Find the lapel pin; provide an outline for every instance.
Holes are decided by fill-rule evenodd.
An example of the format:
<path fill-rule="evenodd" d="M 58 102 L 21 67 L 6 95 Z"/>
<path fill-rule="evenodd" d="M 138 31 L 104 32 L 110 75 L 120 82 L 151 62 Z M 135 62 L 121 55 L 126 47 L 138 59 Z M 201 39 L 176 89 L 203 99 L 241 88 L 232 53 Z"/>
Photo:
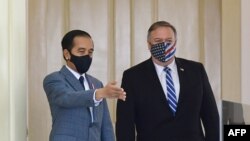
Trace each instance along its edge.
<path fill-rule="evenodd" d="M 184 71 L 184 69 L 182 68 L 179 69 L 182 71 Z"/>

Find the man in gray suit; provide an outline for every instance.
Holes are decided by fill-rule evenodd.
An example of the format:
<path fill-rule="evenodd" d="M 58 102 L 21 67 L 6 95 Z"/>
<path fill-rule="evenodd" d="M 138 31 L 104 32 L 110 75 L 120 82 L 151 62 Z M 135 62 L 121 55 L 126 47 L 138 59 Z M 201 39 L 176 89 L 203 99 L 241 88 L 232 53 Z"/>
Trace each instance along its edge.
<path fill-rule="evenodd" d="M 105 98 L 117 98 L 125 100 L 126 94 L 121 87 L 116 86 L 116 82 L 110 82 L 104 88 L 100 81 L 90 75 L 86 74 L 92 62 L 92 55 L 94 51 L 94 44 L 90 36 L 87 32 L 79 30 L 72 30 L 65 35 L 62 40 L 63 56 L 66 61 L 66 65 L 62 67 L 60 71 L 52 73 L 45 77 L 43 85 L 47 96 L 50 107 L 52 118 L 52 129 L 50 135 L 50 141 L 114 141 L 115 139 L 107 104 Z"/>

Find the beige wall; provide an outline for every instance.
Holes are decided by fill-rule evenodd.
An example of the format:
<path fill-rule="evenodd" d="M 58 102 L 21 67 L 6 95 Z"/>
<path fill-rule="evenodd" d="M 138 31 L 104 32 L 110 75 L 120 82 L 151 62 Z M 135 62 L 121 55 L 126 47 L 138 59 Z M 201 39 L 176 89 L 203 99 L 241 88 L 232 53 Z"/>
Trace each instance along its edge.
<path fill-rule="evenodd" d="M 240 24 L 241 26 L 240 7 L 241 1 L 235 0 L 222 0 L 222 94 L 223 100 L 233 101 L 237 102 L 241 102 L 241 65 L 240 61 L 241 61 L 241 32 Z"/>
<path fill-rule="evenodd" d="M 250 21 L 249 15 L 250 5 L 250 0 L 222 0 L 222 60 L 222 100 L 230 101 L 243 104 L 243 113 L 246 124 L 250 124 L 250 98 L 249 94 L 250 88 L 249 86 L 250 82 L 250 78 L 249 74 L 250 70 L 250 66 L 249 62 L 250 58 L 250 45 L 249 47 L 250 41 L 249 42 L 250 34 L 250 27 L 249 29 Z"/>
<path fill-rule="evenodd" d="M 222 0 L 222 96 L 223 100 L 231 101 L 250 105 L 250 100 L 249 93 L 250 89 L 249 85 L 250 81 L 249 82 L 250 78 L 248 74 L 250 70 L 249 60 L 249 56 L 250 49 L 249 44 L 250 30 L 249 26 L 250 22 L 250 19 L 248 15 L 250 7 L 250 2 L 247 0 L 240 0 L 242 1 L 234 0 Z"/>
<path fill-rule="evenodd" d="M 27 33 L 26 8 L 27 10 L 26 0 L 0 0 L 0 141 L 26 141 L 27 113 L 27 81 L 27 42 L 26 44 L 27 37 Z"/>
<path fill-rule="evenodd" d="M 26 140 L 26 119 L 28 119 L 29 135 L 29 141 L 43 141 L 48 139 L 48 135 L 51 128 L 51 120 L 49 108 L 45 94 L 42 87 L 42 81 L 46 74 L 58 70 L 64 63 L 62 58 L 60 42 L 64 33 L 71 29 L 79 28 L 87 31 L 92 35 L 95 42 L 95 51 L 93 63 L 89 72 L 105 83 L 111 80 L 117 80 L 120 85 L 123 71 L 128 68 L 148 58 L 149 54 L 146 43 L 146 33 L 149 26 L 156 20 L 168 20 L 176 26 L 178 33 L 177 56 L 203 62 L 206 68 L 220 110 L 221 103 L 221 99 L 243 103 L 248 105 L 250 101 L 248 84 L 250 79 L 248 74 L 250 67 L 248 62 L 249 58 L 249 20 L 247 15 L 249 8 L 249 0 L 191 0 L 187 1 L 179 0 L 101 0 L 76 0 L 72 1 L 68 0 L 31 0 L 26 2 L 26 0 L 0 0 L 0 81 L 1 90 L 0 97 L 0 140 L 7 141 Z M 115 123 L 115 100 L 109 100 L 109 106 L 113 122 Z M 244 116 L 248 119 L 249 116 L 246 111 Z M 26 106 L 27 100 L 28 98 L 28 108 Z M 25 114 L 28 109 L 28 115 Z"/>

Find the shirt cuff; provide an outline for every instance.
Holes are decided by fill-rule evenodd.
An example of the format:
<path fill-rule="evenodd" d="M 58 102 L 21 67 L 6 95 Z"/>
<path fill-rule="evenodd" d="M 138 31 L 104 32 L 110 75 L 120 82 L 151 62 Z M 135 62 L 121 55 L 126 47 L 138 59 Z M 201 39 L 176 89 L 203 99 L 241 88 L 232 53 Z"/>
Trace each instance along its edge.
<path fill-rule="evenodd" d="M 94 105 L 97 106 L 101 103 L 99 102 L 103 102 L 101 101 L 104 99 L 98 100 L 95 99 L 96 94 L 96 90 L 95 90 L 93 95 Z"/>

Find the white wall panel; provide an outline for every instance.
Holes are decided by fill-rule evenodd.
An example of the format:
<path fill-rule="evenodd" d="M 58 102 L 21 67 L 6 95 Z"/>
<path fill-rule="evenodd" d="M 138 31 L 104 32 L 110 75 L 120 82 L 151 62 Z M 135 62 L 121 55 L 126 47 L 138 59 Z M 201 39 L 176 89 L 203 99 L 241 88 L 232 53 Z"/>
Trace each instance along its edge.
<path fill-rule="evenodd" d="M 95 48 L 92 65 L 91 65 L 89 73 L 92 74 L 106 84 L 108 80 L 108 50 L 109 52 L 108 39 L 109 34 L 108 27 L 108 1 L 106 0 L 98 1 L 100 0 L 78 0 L 76 1 L 70 1 L 69 25 L 69 29 L 79 29 L 87 31 L 92 37 L 94 42 Z"/>
<path fill-rule="evenodd" d="M 29 51 L 29 60 L 28 58 L 29 66 L 29 116 L 28 120 L 29 122 L 29 141 L 43 141 L 48 140 L 49 133 L 51 128 L 51 118 L 50 111 L 48 103 L 47 98 L 43 89 L 43 80 L 46 75 L 54 71 L 58 71 L 61 67 L 63 63 L 62 56 L 61 39 L 64 32 L 65 23 L 64 22 L 64 1 L 58 0 L 35 1 L 31 0 L 29 3 L 29 45 L 28 43 Z"/>
<path fill-rule="evenodd" d="M 131 57 L 132 55 L 131 61 L 131 65 L 135 65 L 147 59 L 149 59 L 150 55 L 150 51 L 148 50 L 147 39 L 147 31 L 150 26 L 154 21 L 152 21 L 154 14 L 153 16 L 152 12 L 154 9 L 153 5 L 151 0 L 146 0 L 148 1 L 142 0 L 133 0 L 131 4 L 131 23 Z"/>
<path fill-rule="evenodd" d="M 198 14 L 204 14 L 204 12 L 200 13 L 199 12 L 199 0 L 190 0 L 186 1 L 182 0 L 159 0 L 159 16 L 158 20 L 165 20 L 169 22 L 175 26 L 177 31 L 177 51 L 176 56 L 181 57 L 198 61 L 200 61 L 200 48 L 203 48 L 200 43 L 202 38 L 204 38 L 199 35 L 200 30 L 202 30 L 200 26 L 201 19 L 199 19 L 200 15 Z"/>
<path fill-rule="evenodd" d="M 202 54 L 201 59 L 202 60 L 207 71 L 208 76 L 218 105 L 218 109 L 221 110 L 221 58 L 221 16 L 220 5 L 221 7 L 220 1 L 216 0 L 207 0 L 203 3 L 204 5 L 204 19 L 203 24 L 204 22 L 203 31 L 203 36 L 202 34 L 203 40 L 203 48 L 205 49 L 202 49 L 200 54 Z"/>
<path fill-rule="evenodd" d="M 131 24 L 130 26 L 131 20 L 130 16 L 131 12 L 130 1 L 126 0 L 118 0 L 120 1 L 116 1 L 115 6 L 115 36 L 114 41 L 115 39 L 115 60 L 116 66 L 115 71 L 116 69 L 116 75 L 115 77 L 119 84 L 120 86 L 121 82 L 122 76 L 124 70 L 129 68 L 131 65 L 131 47 L 132 49 L 131 42 L 131 37 L 130 39 L 131 31 Z"/>

